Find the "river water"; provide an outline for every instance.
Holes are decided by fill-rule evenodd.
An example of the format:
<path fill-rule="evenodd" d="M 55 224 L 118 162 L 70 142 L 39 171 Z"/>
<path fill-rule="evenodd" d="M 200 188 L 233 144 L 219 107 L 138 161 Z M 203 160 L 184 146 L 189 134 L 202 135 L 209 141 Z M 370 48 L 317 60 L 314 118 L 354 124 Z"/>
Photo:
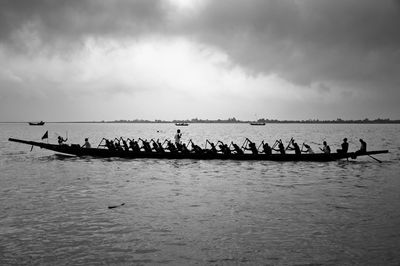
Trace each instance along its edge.
<path fill-rule="evenodd" d="M 80 158 L 58 155 L 52 152 L 8 141 L 9 137 L 37 140 L 48 130 L 50 142 L 56 142 L 57 134 L 69 137 L 69 143 L 82 143 L 87 136 L 94 147 L 103 137 L 158 138 L 172 138 L 177 128 L 174 124 L 94 124 L 50 123 L 38 127 L 20 123 L 10 124 L 2 123 L 0 130 L 0 265 L 89 265 L 106 264 L 145 265 L 163 264 L 178 265 L 400 265 L 400 125 L 269 124 L 262 126 L 252 126 L 245 124 L 193 124 L 182 128 L 184 143 L 190 139 L 204 147 L 205 140 L 243 143 L 246 136 L 256 142 L 266 140 L 271 143 L 280 138 L 286 142 L 293 136 L 299 143 L 308 142 L 316 151 L 322 141 L 326 140 L 333 150 L 337 149 L 345 136 L 350 140 L 350 151 L 358 149 L 360 137 L 367 141 L 369 149 L 388 149 L 390 154 L 375 155 L 382 163 L 365 156 L 356 160 L 320 163 L 306 162 L 256 162 L 135 159 L 137 160 Z"/>

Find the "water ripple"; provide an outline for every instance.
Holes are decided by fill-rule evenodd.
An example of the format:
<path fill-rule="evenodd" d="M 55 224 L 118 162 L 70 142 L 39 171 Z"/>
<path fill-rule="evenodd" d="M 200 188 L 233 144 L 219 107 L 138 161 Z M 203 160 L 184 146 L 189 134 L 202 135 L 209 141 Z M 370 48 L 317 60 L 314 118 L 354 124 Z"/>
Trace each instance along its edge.
<path fill-rule="evenodd" d="M 59 155 L 39 149 L 30 152 L 30 148 L 0 141 L 0 265 L 66 265 L 118 264 L 129 265 L 163 264 L 178 265 L 342 265 L 356 264 L 365 265 L 398 264 L 400 260 L 398 227 L 400 220 L 399 140 L 397 127 L 389 126 L 385 129 L 371 127 L 379 137 L 379 143 L 369 142 L 372 147 L 387 148 L 394 152 L 382 157 L 383 163 L 378 163 L 368 158 L 351 161 L 320 163 L 199 161 L 191 160 L 131 160 L 112 158 L 105 159 L 81 158 Z M 260 132 L 250 133 L 242 124 L 237 131 L 232 125 L 209 126 L 194 125 L 192 133 L 194 141 L 199 142 L 206 136 L 215 136 L 218 131 L 221 137 L 240 139 L 242 130 L 255 140 L 264 136 L 286 136 L 287 132 L 295 132 L 299 138 L 323 136 L 362 135 L 368 127 L 356 127 L 325 125 L 300 128 L 295 125 L 276 125 L 260 128 Z M 149 134 L 154 131 L 154 125 L 103 125 L 82 126 L 95 137 L 110 134 L 108 130 L 122 135 Z M 156 125 L 168 132 L 168 125 Z M 31 133 L 11 132 L 16 136 Z M 14 130 L 7 128 L 1 134 Z M 110 210 L 108 206 L 119 206 Z"/>

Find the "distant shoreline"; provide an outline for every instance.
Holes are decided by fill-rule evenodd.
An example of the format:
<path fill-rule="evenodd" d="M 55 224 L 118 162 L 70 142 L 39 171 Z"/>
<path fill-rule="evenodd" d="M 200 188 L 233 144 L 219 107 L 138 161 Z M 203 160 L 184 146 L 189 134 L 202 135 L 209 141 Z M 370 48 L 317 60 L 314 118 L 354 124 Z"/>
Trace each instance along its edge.
<path fill-rule="evenodd" d="M 177 123 L 200 124 L 248 124 L 256 122 L 260 123 L 271 124 L 400 124 L 400 120 L 380 119 L 371 120 L 367 119 L 361 120 L 344 120 L 340 119 L 334 120 L 282 120 L 260 119 L 256 121 L 249 121 L 237 120 L 234 118 L 231 119 L 223 120 L 222 119 L 212 120 L 195 119 L 187 120 L 174 120 L 170 121 L 164 120 L 144 120 L 140 119 L 132 120 L 124 120 L 102 121 L 46 121 L 46 123 L 89 123 L 110 124 L 114 123 L 125 124 L 133 123 L 134 124 L 144 124 L 148 123 L 161 124 L 173 124 Z M 30 121 L 22 122 L 18 122 L 13 121 L 9 122 L 0 122 L 1 124 L 10 123 L 27 123 Z"/>

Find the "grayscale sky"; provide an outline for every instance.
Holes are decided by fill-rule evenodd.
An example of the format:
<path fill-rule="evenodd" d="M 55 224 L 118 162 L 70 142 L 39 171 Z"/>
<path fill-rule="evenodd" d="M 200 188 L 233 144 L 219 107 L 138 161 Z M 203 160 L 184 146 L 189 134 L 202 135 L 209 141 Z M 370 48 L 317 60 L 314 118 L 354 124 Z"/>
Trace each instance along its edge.
<path fill-rule="evenodd" d="M 0 0 L 0 121 L 29 121 L 33 120 L 66 121 L 132 119 L 182 119 L 199 118 L 210 119 L 234 117 L 245 120 L 258 118 L 285 119 L 346 119 L 383 118 L 400 119 L 400 0 L 109 0 L 50 1 L 46 0 Z"/>

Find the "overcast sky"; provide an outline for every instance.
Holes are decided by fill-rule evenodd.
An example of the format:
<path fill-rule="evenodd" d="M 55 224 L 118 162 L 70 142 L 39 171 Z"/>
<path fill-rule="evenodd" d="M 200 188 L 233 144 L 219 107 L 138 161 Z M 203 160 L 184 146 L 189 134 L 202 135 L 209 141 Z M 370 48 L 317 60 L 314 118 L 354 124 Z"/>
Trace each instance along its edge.
<path fill-rule="evenodd" d="M 400 0 L 142 0 L 81 0 L 77 1 L 25 0 L 0 0 L 0 121 L 73 121 L 131 119 L 182 119 L 199 118 L 210 119 L 234 117 L 245 120 L 258 118 L 285 119 L 346 119 L 383 118 L 400 119 Z"/>

